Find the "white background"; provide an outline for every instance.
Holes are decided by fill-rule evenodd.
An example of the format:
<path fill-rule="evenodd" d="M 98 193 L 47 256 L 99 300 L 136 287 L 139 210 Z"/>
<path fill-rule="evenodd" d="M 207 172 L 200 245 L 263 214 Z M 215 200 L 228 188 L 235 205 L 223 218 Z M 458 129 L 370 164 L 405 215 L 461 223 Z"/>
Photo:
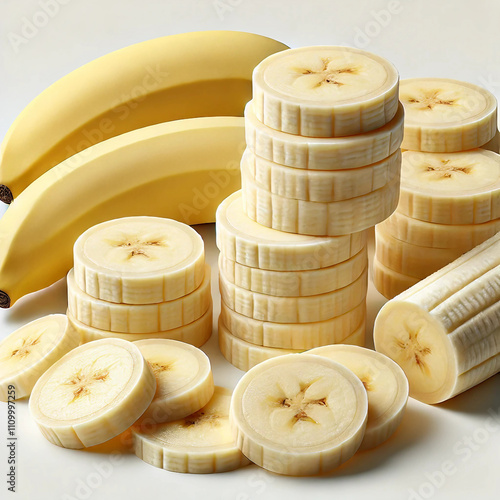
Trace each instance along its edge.
<path fill-rule="evenodd" d="M 398 67 L 402 78 L 424 76 L 457 78 L 485 86 L 500 98 L 500 3 L 496 0 L 402 0 L 396 3 L 385 0 L 204 0 L 1 0 L 0 9 L 0 137 L 4 136 L 14 118 L 37 94 L 66 73 L 95 58 L 122 47 L 151 38 L 188 31 L 219 29 L 250 31 L 275 38 L 293 47 L 323 44 L 343 44 L 365 48 L 389 59 Z M 151 467 L 132 455 L 120 455 L 113 461 L 108 453 L 112 446 L 85 451 L 63 450 L 46 442 L 29 417 L 26 402 L 18 402 L 18 488 L 14 495 L 6 490 L 6 404 L 0 404 L 0 497 L 25 499 L 118 498 L 233 499 L 378 499 L 391 500 L 428 498 L 489 500 L 497 497 L 500 489 L 500 374 L 476 388 L 444 404 L 432 407 L 410 400 L 402 426 L 390 441 L 374 450 L 358 454 L 328 478 L 287 478 L 268 473 L 254 466 L 230 473 L 204 476 L 175 474 Z M 0 338 L 30 320 L 48 313 L 64 312 L 66 308 L 65 285 L 62 281 L 51 288 L 21 300 L 10 310 L 0 310 Z M 242 374 L 221 357 L 215 334 L 204 349 L 212 359 L 216 384 L 233 387 Z M 219 313 L 219 299 L 216 284 L 216 255 L 212 224 L 199 229 L 207 244 L 208 259 L 213 268 L 214 317 Z M 43 13 L 43 3 L 57 3 L 46 23 L 24 35 L 25 26 Z M 374 317 L 384 300 L 371 286 L 369 294 L 369 338 Z M 437 472 L 445 468 L 449 475 Z"/>

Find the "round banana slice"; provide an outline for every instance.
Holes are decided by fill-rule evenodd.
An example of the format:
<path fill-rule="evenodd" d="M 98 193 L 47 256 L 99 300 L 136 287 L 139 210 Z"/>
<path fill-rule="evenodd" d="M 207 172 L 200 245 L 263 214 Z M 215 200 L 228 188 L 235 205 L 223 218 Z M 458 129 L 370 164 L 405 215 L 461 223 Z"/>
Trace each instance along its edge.
<path fill-rule="evenodd" d="M 361 134 L 383 126 L 394 117 L 398 106 L 398 90 L 399 76 L 395 67 L 385 59 L 362 50 L 339 46 L 313 46 L 287 50 L 267 57 L 255 68 L 252 79 L 254 107 L 257 118 L 269 127 L 291 134 L 313 137 L 334 137 Z"/>
<path fill-rule="evenodd" d="M 403 154 L 401 177 L 401 193 L 398 211 L 410 217 L 424 221 L 445 224 L 477 224 L 500 218 L 500 155 L 489 151 L 480 149 L 455 153 L 427 153 L 408 151 Z"/>
<path fill-rule="evenodd" d="M 45 438 L 58 446 L 77 449 L 96 445 L 109 440 L 129 428 L 147 409 L 154 397 L 156 386 L 154 373 L 143 357 L 138 347 L 130 342 L 118 339 L 103 339 L 83 345 L 73 350 L 49 368 L 36 383 L 29 401 L 30 412 Z"/>
<path fill-rule="evenodd" d="M 53 314 L 35 320 L 21 327 L 9 335 L 0 342 L 0 401 L 6 402 L 13 399 L 18 399 L 29 396 L 38 378 L 51 366 L 64 355 L 79 345 L 80 341 L 78 333 L 73 329 L 66 316 L 61 314 Z"/>
<path fill-rule="evenodd" d="M 278 271 L 290 271 L 319 269 L 329 267 L 344 261 L 355 255 L 366 246 L 366 235 L 364 231 L 337 237 L 326 237 L 322 238 L 286 233 L 269 228 L 255 222 L 248 217 L 243 210 L 242 194 L 239 190 L 224 200 L 219 207 L 216 214 L 216 233 L 217 245 L 224 257 L 249 267 Z"/>
<path fill-rule="evenodd" d="M 381 264 L 399 273 L 418 279 L 422 279 L 445 266 L 457 258 L 471 248 L 465 249 L 421 247 L 397 239 L 389 235 L 379 226 L 375 229 L 376 246 L 375 255 Z"/>
<path fill-rule="evenodd" d="M 308 354 L 293 354 L 265 361 L 249 371 L 241 378 L 234 391 L 230 411 L 230 422 L 237 444 L 245 456 L 261 467 L 280 474 L 302 476 L 328 473 L 353 456 L 362 442 L 367 420 L 368 405 L 366 392 L 359 378 L 344 366 L 329 359 Z"/>
<path fill-rule="evenodd" d="M 232 310 L 222 302 L 220 319 L 225 327 L 236 337 L 250 343 L 270 347 L 298 350 L 310 349 L 317 346 L 337 343 L 341 343 L 355 332 L 366 319 L 366 304 L 363 300 L 359 305 L 346 313 L 328 320 L 311 323 L 292 324 L 286 323 L 275 323 L 256 320 L 240 314 Z"/>
<path fill-rule="evenodd" d="M 150 365 L 155 375 L 157 385 L 155 397 L 141 419 L 141 425 L 152 423 L 161 423 L 181 419 L 199 410 L 209 402 L 214 392 L 214 385 L 209 357 L 203 351 L 186 343 L 167 339 L 147 339 L 134 342 Z"/>
<path fill-rule="evenodd" d="M 375 256 L 373 259 L 373 283 L 378 292 L 388 299 L 391 299 L 414 285 L 420 281 L 418 278 L 414 278 L 397 272 L 381 264 Z"/>
<path fill-rule="evenodd" d="M 417 151 L 438 152 L 451 152 L 464 151 L 480 147 L 494 138 L 497 130 L 497 103 L 495 97 L 485 89 L 469 83 L 455 80 L 439 78 L 415 78 L 400 81 L 399 97 L 405 109 L 404 139 L 401 148 Z"/>
<path fill-rule="evenodd" d="M 255 115 L 252 100 L 245 106 L 245 133 L 247 146 L 258 156 L 282 165 L 294 168 L 314 170 L 333 170 L 352 169 L 369 165 L 380 161 L 390 156 L 398 150 L 403 139 L 404 125 L 404 107 L 399 103 L 398 111 L 392 120 L 382 127 L 363 134 L 344 137 L 326 138 L 307 137 L 289 134 L 275 130 L 263 124 Z"/>
<path fill-rule="evenodd" d="M 284 166 L 256 156 L 248 147 L 242 156 L 241 168 L 258 186 L 272 193 L 289 198 L 307 201 L 320 202 L 332 202 L 344 200 L 368 194 L 386 185 L 393 179 L 400 174 L 401 164 L 401 155 L 400 150 L 380 162 L 355 169 L 327 171 L 303 170 Z"/>
<path fill-rule="evenodd" d="M 343 262 L 330 267 L 316 270 L 300 271 L 271 271 L 248 267 L 228 259 L 221 253 L 219 257 L 219 268 L 230 282 L 245 289 L 274 296 L 288 297 L 311 296 L 330 292 L 345 287 L 357 279 L 368 266 L 366 246 L 354 256 Z"/>
<path fill-rule="evenodd" d="M 247 371 L 254 366 L 270 358 L 287 354 L 304 352 L 302 351 L 324 345 L 319 340 L 316 344 L 309 343 L 309 347 L 295 349 L 291 348 L 273 347 L 258 345 L 247 341 L 235 336 L 225 325 L 222 314 L 219 318 L 218 335 L 219 347 L 221 352 L 227 361 L 237 368 L 243 371 Z M 366 325 L 364 317 L 362 321 L 354 331 L 347 334 L 341 341 L 344 344 L 360 346 L 365 346 Z"/>
<path fill-rule="evenodd" d="M 231 432 L 229 421 L 229 411 L 232 391 L 216 386 L 213 396 L 206 406 L 191 415 L 176 421 L 160 424 L 150 428 L 134 426 L 132 430 L 134 449 L 136 455 L 145 462 L 159 468 L 174 472 L 191 473 L 209 473 L 231 471 L 250 463 L 237 447 Z"/>
<path fill-rule="evenodd" d="M 422 221 L 407 216 L 396 210 L 390 217 L 376 227 L 383 229 L 383 232 L 396 238 L 414 245 L 438 248 L 454 248 L 466 251 L 478 245 L 500 231 L 500 219 L 496 219 L 491 221 L 480 224 L 469 224 L 465 225 L 453 224 L 441 224 Z"/>
<path fill-rule="evenodd" d="M 144 333 L 121 333 L 102 330 L 86 325 L 73 317 L 68 311 L 67 315 L 69 320 L 80 336 L 82 343 L 90 342 L 95 340 L 107 338 L 121 339 L 133 342 L 135 341 L 153 338 L 158 339 L 165 339 L 176 340 L 188 343 L 198 348 L 208 341 L 212 333 L 212 304 L 210 304 L 209 309 L 198 319 L 190 323 L 174 329 L 163 331 Z"/>
<path fill-rule="evenodd" d="M 361 347 L 349 345 L 329 345 L 310 350 L 306 353 L 326 357 L 341 364 L 358 376 L 367 391 L 368 403 L 368 417 L 364 437 L 360 449 L 368 449 L 376 447 L 392 436 L 400 424 L 407 404 L 409 389 L 408 381 L 405 374 L 399 365 L 383 354 Z"/>
<path fill-rule="evenodd" d="M 70 271 L 67 277 L 68 293 L 68 310 L 75 319 L 84 324 L 102 330 L 121 333 L 137 333 L 142 334 L 170 330 L 191 323 L 199 318 L 209 309 L 211 302 L 211 268 L 206 264 L 204 278 L 202 283 L 199 287 L 189 294 L 174 300 L 160 303 L 143 305 L 135 304 L 118 304 L 97 299 L 83 292 L 76 284 L 73 270 Z"/>
<path fill-rule="evenodd" d="M 242 188 L 244 209 L 249 218 L 264 226 L 281 231 L 307 235 L 322 236 L 337 236 L 365 230 L 381 222 L 391 215 L 397 208 L 399 196 L 400 176 L 398 175 L 385 186 L 367 195 L 335 202 L 325 203 L 296 200 L 279 196 L 259 187 L 242 171 Z"/>
<path fill-rule="evenodd" d="M 343 288 L 319 295 L 300 297 L 285 297 L 273 296 L 247 290 L 231 283 L 221 270 L 219 274 L 219 286 L 222 299 L 229 308 L 250 318 L 278 323 L 307 323 L 326 320 L 344 314 L 358 305 L 365 299 L 367 290 L 367 268 L 354 282 Z"/>
<path fill-rule="evenodd" d="M 173 300 L 188 294 L 200 286 L 204 276 L 204 244 L 200 235 L 193 228 L 174 220 L 155 217 L 127 217 L 101 223 L 85 231 L 77 240 L 74 247 L 74 274 L 76 283 L 81 290 L 96 298 L 111 302 L 130 304 L 150 304 Z"/>

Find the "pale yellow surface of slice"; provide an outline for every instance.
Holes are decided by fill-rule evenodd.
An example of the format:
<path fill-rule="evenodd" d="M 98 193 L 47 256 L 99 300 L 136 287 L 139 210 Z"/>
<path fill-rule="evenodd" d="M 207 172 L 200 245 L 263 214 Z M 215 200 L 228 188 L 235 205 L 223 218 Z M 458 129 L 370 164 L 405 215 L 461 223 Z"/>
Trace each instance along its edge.
<path fill-rule="evenodd" d="M 418 278 L 411 277 L 397 272 L 380 263 L 375 255 L 372 262 L 373 280 L 374 285 L 378 292 L 388 299 L 391 299 L 408 289 L 420 281 Z"/>

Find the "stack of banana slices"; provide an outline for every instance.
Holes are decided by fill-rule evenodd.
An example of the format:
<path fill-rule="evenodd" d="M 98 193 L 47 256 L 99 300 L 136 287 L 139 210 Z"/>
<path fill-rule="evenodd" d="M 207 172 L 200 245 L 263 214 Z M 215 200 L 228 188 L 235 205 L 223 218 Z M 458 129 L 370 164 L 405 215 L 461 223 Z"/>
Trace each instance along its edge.
<path fill-rule="evenodd" d="M 68 273 L 68 317 L 72 325 L 80 334 L 83 343 L 104 338 L 116 338 L 132 341 L 154 338 L 182 341 L 200 347 L 210 338 L 212 331 L 212 304 L 210 283 L 211 273 L 209 266 L 205 264 L 204 243 L 198 233 L 189 226 L 170 219 L 143 216 L 114 219 L 94 226 L 83 233 L 76 242 L 74 248 L 74 268 Z"/>
<path fill-rule="evenodd" d="M 443 79 L 416 78 L 400 81 L 400 98 L 405 108 L 405 120 L 400 200 L 396 211 L 386 220 L 376 226 L 376 250 L 373 268 L 373 277 L 376 288 L 387 298 L 392 298 L 443 267 L 500 230 L 500 157 L 498 153 L 497 106 L 495 97 L 485 89 L 465 82 Z"/>

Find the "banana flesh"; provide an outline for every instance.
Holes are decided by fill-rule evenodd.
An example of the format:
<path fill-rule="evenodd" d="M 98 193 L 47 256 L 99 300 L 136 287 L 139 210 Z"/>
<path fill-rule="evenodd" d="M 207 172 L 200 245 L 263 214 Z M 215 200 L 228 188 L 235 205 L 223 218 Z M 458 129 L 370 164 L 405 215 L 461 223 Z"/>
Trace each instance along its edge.
<path fill-rule="evenodd" d="M 372 261 L 373 279 L 374 286 L 382 295 L 388 299 L 391 299 L 413 286 L 420 281 L 418 278 L 414 278 L 397 272 L 385 266 L 379 262 L 375 255 Z"/>

